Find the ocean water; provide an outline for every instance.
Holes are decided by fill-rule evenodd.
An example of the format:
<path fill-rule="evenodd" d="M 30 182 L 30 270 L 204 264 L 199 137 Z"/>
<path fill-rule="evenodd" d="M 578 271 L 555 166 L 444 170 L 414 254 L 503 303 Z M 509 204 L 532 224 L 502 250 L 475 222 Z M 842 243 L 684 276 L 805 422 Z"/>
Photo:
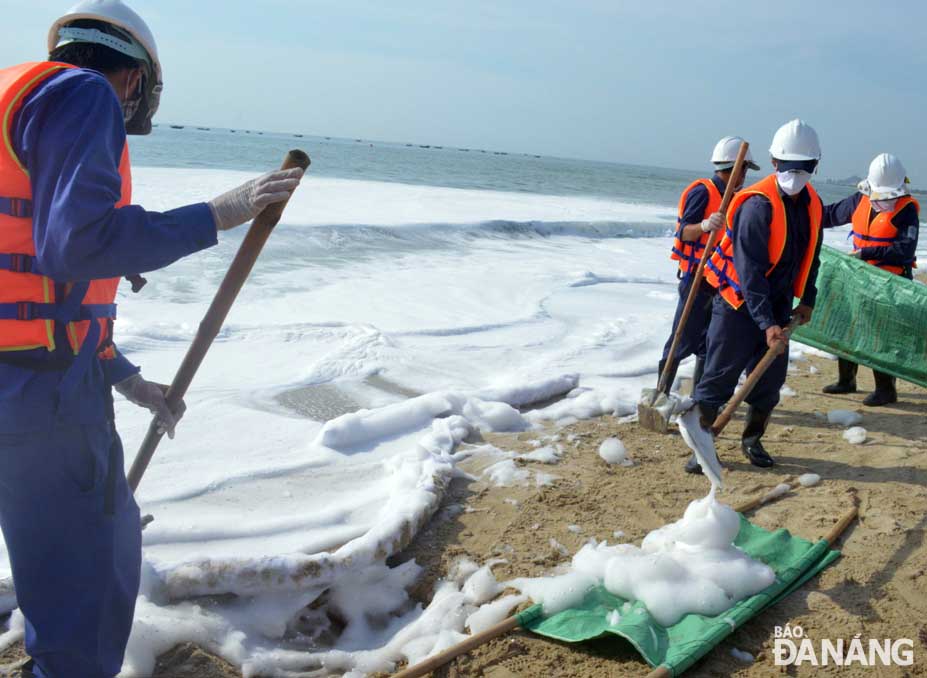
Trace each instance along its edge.
<path fill-rule="evenodd" d="M 544 195 L 601 197 L 637 204 L 655 204 L 675 208 L 682 187 L 710 171 L 707 161 L 704 172 L 549 157 L 540 149 L 537 154 L 515 154 L 483 149 L 468 149 L 366 140 L 308 136 L 216 128 L 208 130 L 190 126 L 177 130 L 168 125 L 159 125 L 150 136 L 131 138 L 134 164 L 147 166 L 244 170 L 262 172 L 275 167 L 290 148 L 299 147 L 308 151 L 313 159 L 313 173 L 323 177 L 380 181 L 466 189 L 534 193 Z M 849 194 L 853 187 L 818 183 L 817 187 L 826 201 L 837 200 Z M 765 141 L 752 150 L 763 169 L 750 175 L 760 177 L 772 169 L 766 157 Z"/>
<path fill-rule="evenodd" d="M 425 611 L 410 605 L 405 592 L 414 578 L 414 567 L 390 568 L 384 563 L 436 511 L 469 435 L 479 430 L 519 430 L 592 416 L 633 412 L 641 387 L 652 386 L 677 299 L 676 271 L 668 258 L 679 192 L 698 172 L 402 144 L 160 126 L 149 138 L 132 139 L 136 202 L 156 211 L 208 199 L 279 165 L 287 149 L 297 146 L 309 151 L 314 163 L 278 225 L 187 395 L 188 410 L 174 441 L 163 441 L 136 495 L 143 511 L 156 519 L 144 532 L 145 582 L 123 675 L 148 676 L 156 654 L 185 639 L 201 643 L 237 665 L 275 675 L 298 675 L 315 661 L 334 671 L 388 671 L 393 661 L 427 653 L 462 630 L 462 612 L 476 609 L 458 593 L 444 588 Z M 147 275 L 150 282 L 140 295 L 121 288 L 115 342 L 149 379 L 169 383 L 245 232 L 242 227 L 220 235 L 220 245 Z M 354 621 L 333 646 L 319 646 L 312 631 L 294 630 L 293 621 L 326 590 L 341 606 L 334 616 Z M 130 464 L 148 426 L 150 414 L 120 399 L 117 403 L 117 423 Z M 850 187 L 822 186 L 826 201 L 849 195 Z M 827 233 L 828 243 L 846 248 L 846 228 Z M 205 608 L 182 601 L 213 595 Z M 376 601 L 376 623 L 369 623 L 367 601 Z M 0 576 L 9 573 L 0 547 Z"/>

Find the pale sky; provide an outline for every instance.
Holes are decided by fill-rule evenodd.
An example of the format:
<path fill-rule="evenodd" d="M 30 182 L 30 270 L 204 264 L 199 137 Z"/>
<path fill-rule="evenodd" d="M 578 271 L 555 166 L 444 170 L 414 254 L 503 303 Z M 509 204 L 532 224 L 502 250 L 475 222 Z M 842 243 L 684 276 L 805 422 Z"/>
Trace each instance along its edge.
<path fill-rule="evenodd" d="M 822 176 L 865 175 L 870 160 L 881 151 L 902 157 L 915 186 L 927 186 L 927 46 L 927 2 L 880 0 L 736 2 L 624 2 L 620 0 L 496 0 L 259 0 L 250 2 L 201 0 L 130 0 L 156 33 L 165 71 L 165 89 L 158 121 L 406 142 L 464 146 L 690 169 L 705 168 L 713 143 L 726 133 L 746 136 L 765 170 L 774 129 L 790 118 L 801 117 L 818 129 L 823 146 Z M 4 65 L 43 57 L 48 26 L 70 3 L 47 0 L 0 0 L 6 28 L 0 50 Z"/>

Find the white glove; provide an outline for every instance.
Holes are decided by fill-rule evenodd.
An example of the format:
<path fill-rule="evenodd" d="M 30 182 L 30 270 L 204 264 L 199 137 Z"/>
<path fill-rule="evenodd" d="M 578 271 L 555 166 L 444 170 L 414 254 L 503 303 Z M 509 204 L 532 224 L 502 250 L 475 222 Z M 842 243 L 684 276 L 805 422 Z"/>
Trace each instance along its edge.
<path fill-rule="evenodd" d="M 300 167 L 287 170 L 280 170 L 268 173 L 250 181 L 208 202 L 218 230 L 227 230 L 250 221 L 269 205 L 287 200 L 299 184 L 304 172 Z"/>
<path fill-rule="evenodd" d="M 158 434 L 166 433 L 170 439 L 174 438 L 175 427 L 182 417 L 186 409 L 186 404 L 182 400 L 176 411 L 172 413 L 167 404 L 165 396 L 168 388 L 166 385 L 158 384 L 145 380 L 140 374 L 135 374 L 114 385 L 115 390 L 132 403 L 146 408 L 157 417 L 158 425 Z"/>
<path fill-rule="evenodd" d="M 724 226 L 724 215 L 719 212 L 716 212 L 702 222 L 702 233 L 710 233 L 713 231 L 720 231 Z"/>
<path fill-rule="evenodd" d="M 721 230 L 724 226 L 724 215 L 719 212 L 715 212 L 701 223 L 701 230 L 705 233 Z"/>

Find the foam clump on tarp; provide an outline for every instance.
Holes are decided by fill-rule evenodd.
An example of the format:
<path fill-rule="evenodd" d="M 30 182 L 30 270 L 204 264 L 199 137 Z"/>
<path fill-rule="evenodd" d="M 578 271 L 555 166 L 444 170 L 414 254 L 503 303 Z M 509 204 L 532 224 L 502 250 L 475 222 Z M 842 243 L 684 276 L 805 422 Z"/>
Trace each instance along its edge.
<path fill-rule="evenodd" d="M 543 605 L 536 605 L 519 614 L 519 622 L 522 627 L 540 635 L 565 642 L 581 642 L 612 634 L 628 640 L 651 666 L 663 665 L 678 676 L 717 646 L 720 642 L 753 617 L 800 587 L 839 557 L 839 552 L 832 550 L 825 539 L 815 543 L 793 536 L 786 530 L 767 531 L 752 524 L 741 516 L 739 529 L 734 545 L 751 558 L 768 566 L 775 574 L 775 581 L 762 591 L 736 603 L 717 614 L 687 614 L 674 624 L 667 626 L 660 624 L 642 602 L 627 600 L 608 591 L 605 586 L 597 586 L 589 590 L 582 601 L 555 614 L 546 614 Z"/>
<path fill-rule="evenodd" d="M 689 505 L 682 519 L 653 531 L 644 538 L 640 548 L 630 544 L 609 545 L 605 542 L 587 544 L 572 559 L 572 573 L 557 578 L 536 580 L 520 580 L 513 584 L 542 605 L 548 615 L 553 611 L 549 601 L 554 597 L 560 606 L 565 595 L 554 595 L 559 584 L 580 600 L 593 585 L 600 584 L 609 592 L 622 598 L 641 601 L 657 622 L 665 626 L 673 625 L 688 613 L 718 614 L 742 599 L 768 587 L 776 579 L 773 570 L 764 564 L 753 560 L 733 544 L 740 529 L 740 517 L 733 509 L 717 501 L 712 494 Z M 578 603 L 571 600 L 564 608 Z"/>

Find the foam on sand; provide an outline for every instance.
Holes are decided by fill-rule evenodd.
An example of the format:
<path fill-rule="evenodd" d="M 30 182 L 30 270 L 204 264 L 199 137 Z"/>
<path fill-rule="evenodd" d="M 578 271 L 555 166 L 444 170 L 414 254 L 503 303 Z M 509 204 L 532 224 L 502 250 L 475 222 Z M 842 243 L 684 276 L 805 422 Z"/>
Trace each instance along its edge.
<path fill-rule="evenodd" d="M 837 409 L 827 412 L 827 420 L 829 423 L 839 425 L 845 427 L 852 427 L 857 425 L 862 422 L 863 416 L 859 413 L 854 411 Z"/>
<path fill-rule="evenodd" d="M 868 434 L 867 429 L 857 426 L 844 430 L 843 437 L 849 444 L 858 445 L 865 443 L 868 438 Z"/>
<path fill-rule="evenodd" d="M 798 481 L 802 487 L 811 487 L 816 485 L 821 482 L 821 476 L 817 474 L 813 473 L 809 473 L 799 476 Z"/>
<path fill-rule="evenodd" d="M 608 438 L 601 443 L 598 452 L 599 456 L 609 465 L 614 465 L 633 466 L 633 462 L 628 458 L 626 449 L 622 441 L 617 438 Z"/>

